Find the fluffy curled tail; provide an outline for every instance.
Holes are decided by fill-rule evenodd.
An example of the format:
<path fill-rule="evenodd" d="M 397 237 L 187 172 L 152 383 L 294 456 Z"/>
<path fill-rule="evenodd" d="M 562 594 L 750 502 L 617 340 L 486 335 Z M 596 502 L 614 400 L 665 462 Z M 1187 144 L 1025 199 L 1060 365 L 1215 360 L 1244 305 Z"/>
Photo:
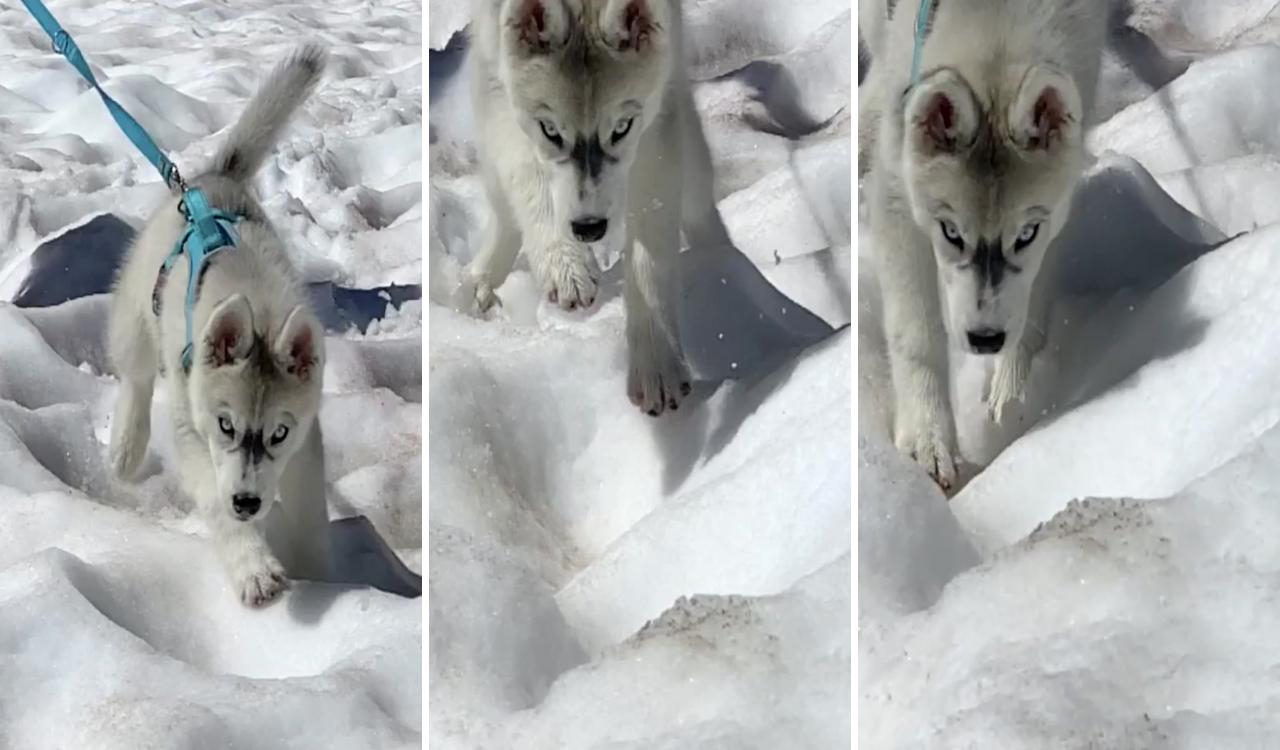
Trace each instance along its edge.
<path fill-rule="evenodd" d="M 888 22 L 896 4 L 909 4 L 915 0 L 860 0 L 858 4 L 859 20 L 859 67 L 869 66 L 869 72 L 859 85 L 858 177 L 863 177 L 870 169 L 881 114 L 880 110 L 884 73 L 883 53 Z"/>
<path fill-rule="evenodd" d="M 292 52 L 273 69 L 263 82 L 233 128 L 227 141 L 217 153 L 211 171 L 235 180 L 244 181 L 252 177 L 258 170 L 296 109 L 305 101 L 321 78 L 327 59 L 327 49 L 317 44 L 305 44 Z"/>

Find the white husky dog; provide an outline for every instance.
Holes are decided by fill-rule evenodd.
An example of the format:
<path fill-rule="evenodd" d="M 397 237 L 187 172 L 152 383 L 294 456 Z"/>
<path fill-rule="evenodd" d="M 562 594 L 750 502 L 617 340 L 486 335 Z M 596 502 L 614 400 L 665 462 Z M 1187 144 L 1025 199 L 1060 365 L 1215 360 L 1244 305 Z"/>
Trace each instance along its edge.
<path fill-rule="evenodd" d="M 948 333 L 956 348 L 997 358 L 987 397 L 990 414 L 998 422 L 1007 403 L 1022 399 L 1033 356 L 1044 347 L 1049 300 L 1036 282 L 1043 260 L 1063 226 L 1084 164 L 1083 130 L 1091 116 L 1105 30 L 1106 3 L 1095 0 L 937 0 L 923 47 L 918 84 L 910 84 L 917 2 L 898 0 L 891 17 L 885 1 L 863 2 L 860 17 L 864 39 L 872 46 L 872 68 L 860 96 L 861 119 L 876 130 L 861 130 L 860 152 L 871 153 L 870 218 L 875 254 L 883 290 L 885 322 L 895 399 L 894 441 L 947 489 L 956 479 L 955 425 L 949 397 Z"/>
<path fill-rule="evenodd" d="M 675 321 L 680 284 L 676 274 L 681 230 L 692 247 L 730 242 L 714 203 L 710 157 L 682 63 L 681 16 L 677 0 L 474 0 L 471 74 L 485 188 L 495 216 L 469 272 L 479 310 L 485 311 L 497 301 L 494 291 L 510 272 L 521 245 L 549 300 L 568 310 L 590 307 L 596 299 L 599 271 L 589 246 L 622 232 L 627 276 L 625 295 L 629 357 L 628 393 L 633 403 L 652 416 L 676 409 L 691 387 Z"/>
<path fill-rule="evenodd" d="M 121 381 L 112 428 L 110 455 L 115 473 L 125 480 L 137 475 L 149 440 L 153 383 L 158 372 L 168 380 L 179 481 L 208 517 L 211 532 L 238 596 L 247 604 L 259 605 L 274 599 L 287 585 L 286 570 L 296 577 L 314 577 L 327 569 L 328 552 L 322 440 L 317 416 L 322 388 L 324 334 L 285 250 L 247 185 L 293 114 L 321 78 L 327 55 L 321 47 L 305 45 L 279 64 L 266 79 L 215 158 L 213 169 L 191 184 L 204 190 L 213 208 L 238 215 L 236 247 L 220 250 L 206 265 L 194 310 L 191 368 L 185 370 L 182 355 L 186 341 L 185 302 L 189 266 L 185 256 L 163 274 L 160 268 L 186 227 L 176 198 L 165 201 L 136 238 L 115 287 L 109 324 L 110 350 Z M 280 512 L 268 514 L 279 494 Z"/>

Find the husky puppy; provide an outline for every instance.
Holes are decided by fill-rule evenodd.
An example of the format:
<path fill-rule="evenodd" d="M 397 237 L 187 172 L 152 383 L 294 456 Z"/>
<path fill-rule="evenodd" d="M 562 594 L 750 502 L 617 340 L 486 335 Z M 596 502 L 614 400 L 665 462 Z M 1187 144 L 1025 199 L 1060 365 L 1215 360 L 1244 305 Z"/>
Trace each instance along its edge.
<path fill-rule="evenodd" d="M 269 74 L 216 156 L 212 170 L 191 183 L 203 190 L 213 208 L 239 216 L 236 246 L 218 251 L 205 265 L 193 314 L 190 368 L 184 366 L 183 351 L 187 343 L 185 304 L 189 265 L 185 254 L 166 273 L 161 267 L 186 228 L 177 197 L 164 202 L 134 241 L 114 289 L 109 324 L 110 351 L 121 381 L 112 427 L 110 461 L 121 479 L 134 478 L 143 460 L 150 435 L 151 402 L 157 373 L 167 380 L 179 479 L 207 517 L 215 544 L 238 596 L 246 605 L 262 605 L 287 588 L 286 570 L 296 577 L 321 577 L 329 567 L 322 439 L 318 419 L 324 362 L 324 330 L 306 300 L 303 285 L 248 185 L 298 106 L 306 99 L 322 75 L 327 52 L 310 44 L 295 51 Z M 272 545 L 268 545 L 266 519 L 278 496 L 281 501 L 273 518 Z"/>
<path fill-rule="evenodd" d="M 494 218 L 467 275 L 481 313 L 498 301 L 494 292 L 508 275 L 521 248 L 550 301 L 569 311 L 593 305 L 600 273 L 589 245 L 620 235 L 625 256 L 627 337 L 629 356 L 628 392 L 632 402 L 652 417 L 677 408 L 692 386 L 680 342 L 676 316 L 680 285 L 677 266 L 682 230 L 690 246 L 731 244 L 714 202 L 710 156 L 683 66 L 681 14 L 677 0 L 474 0 L 470 68 L 484 183 Z"/>
<path fill-rule="evenodd" d="M 895 400 L 894 438 L 898 447 L 918 461 L 944 489 L 955 485 L 957 455 L 954 420 L 949 398 L 949 348 L 997 358 L 986 401 L 991 417 L 999 422 L 1005 405 L 1023 398 L 1033 356 L 1044 347 L 1049 300 L 1037 280 L 1043 262 L 1066 220 L 1074 191 L 1085 164 L 1083 129 L 1091 117 L 1105 31 L 1106 4 L 1092 0 L 935 0 L 922 52 L 919 82 L 910 82 L 917 3 L 899 0 L 891 11 L 885 0 L 863 3 L 859 18 L 872 53 L 872 66 L 859 98 L 862 121 L 860 151 L 870 155 L 869 202 L 873 249 L 883 290 L 884 314 Z"/>

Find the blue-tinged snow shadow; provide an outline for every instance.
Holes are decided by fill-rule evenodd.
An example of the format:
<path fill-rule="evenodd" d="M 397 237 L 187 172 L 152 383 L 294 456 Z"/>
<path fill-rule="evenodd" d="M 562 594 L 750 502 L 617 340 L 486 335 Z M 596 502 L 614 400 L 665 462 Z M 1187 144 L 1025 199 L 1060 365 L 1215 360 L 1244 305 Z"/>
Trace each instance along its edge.
<path fill-rule="evenodd" d="M 31 267 L 13 302 L 20 307 L 50 307 L 75 299 L 109 292 L 117 270 L 135 233 L 129 225 L 114 215 L 105 214 L 40 245 L 31 256 Z M 398 311 L 406 301 L 421 300 L 421 285 L 394 285 L 369 289 L 346 288 L 326 282 L 308 284 L 308 290 L 315 312 L 329 331 L 339 333 L 355 329 L 365 333 L 371 324 L 384 318 L 389 306 Z"/>

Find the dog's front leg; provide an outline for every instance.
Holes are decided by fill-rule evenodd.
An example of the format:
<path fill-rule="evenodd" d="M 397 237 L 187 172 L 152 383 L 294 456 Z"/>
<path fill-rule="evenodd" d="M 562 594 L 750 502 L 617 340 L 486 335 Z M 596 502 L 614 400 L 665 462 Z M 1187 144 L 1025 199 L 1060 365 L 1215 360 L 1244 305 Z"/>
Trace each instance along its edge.
<path fill-rule="evenodd" d="M 500 127 L 497 122 L 487 138 L 505 138 L 493 150 L 492 176 L 486 178 L 500 234 L 494 237 L 495 247 L 506 247 L 512 236 L 510 227 L 501 221 L 514 217 L 527 259 L 548 300 L 566 310 L 589 307 L 595 302 L 600 272 L 594 256 L 588 246 L 575 240 L 568 222 L 558 226 L 552 195 L 551 175 L 532 150 L 525 135 L 512 123 Z M 513 261 L 498 251 L 487 262 L 494 268 Z M 503 197 L 510 216 L 503 218 Z"/>
<path fill-rule="evenodd" d="M 491 167 L 486 166 L 483 170 L 483 182 L 493 218 L 485 228 L 480 251 L 467 268 L 476 307 L 482 315 L 501 302 L 495 292 L 502 284 L 513 268 L 520 244 L 520 232 L 513 215 L 500 179 Z"/>
<path fill-rule="evenodd" d="M 556 227 L 549 190 L 537 197 L 528 196 L 532 202 L 524 205 L 527 215 L 522 223 L 524 250 L 535 275 L 539 279 L 548 301 L 570 311 L 591 306 L 596 299 L 600 272 L 597 262 L 589 247 L 568 237 L 569 227 Z"/>
<path fill-rule="evenodd" d="M 282 543 L 278 546 L 291 577 L 312 580 L 330 580 L 332 569 L 325 478 L 325 466 L 321 428 L 318 419 L 313 424 L 303 444 L 290 459 L 281 475 L 280 483 L 281 507 L 284 523 Z"/>
<path fill-rule="evenodd" d="M 271 601 L 290 586 L 284 567 L 272 553 L 261 531 L 254 522 L 241 522 L 232 517 L 226 509 L 214 508 L 210 516 L 210 525 L 214 540 L 233 586 L 243 603 L 249 606 L 261 606 Z"/>
<path fill-rule="evenodd" d="M 179 467 L 184 488 L 197 502 L 206 519 L 218 555 L 228 574 L 234 590 L 245 605 L 260 606 L 274 599 L 289 586 L 284 568 L 271 551 L 261 530 L 254 522 L 236 520 L 232 510 L 232 498 L 220 496 L 214 471 L 206 446 L 191 429 L 177 429 Z"/>
<path fill-rule="evenodd" d="M 691 377 L 682 351 L 677 320 L 680 295 L 679 259 L 682 162 L 678 153 L 664 153 L 654 147 L 651 154 L 640 152 L 632 169 L 626 250 L 626 325 L 629 355 L 628 393 L 632 402 L 652 417 L 678 408 L 681 400 L 691 392 Z M 644 136 L 648 139 L 659 138 L 660 123 Z"/>
<path fill-rule="evenodd" d="M 895 399 L 894 440 L 898 448 L 919 463 L 944 490 L 954 487 L 957 475 L 954 420 L 950 404 L 946 330 L 943 321 L 932 250 L 908 217 L 889 211 L 875 211 L 881 219 L 873 224 L 872 232 L 883 291 L 886 336 Z"/>

